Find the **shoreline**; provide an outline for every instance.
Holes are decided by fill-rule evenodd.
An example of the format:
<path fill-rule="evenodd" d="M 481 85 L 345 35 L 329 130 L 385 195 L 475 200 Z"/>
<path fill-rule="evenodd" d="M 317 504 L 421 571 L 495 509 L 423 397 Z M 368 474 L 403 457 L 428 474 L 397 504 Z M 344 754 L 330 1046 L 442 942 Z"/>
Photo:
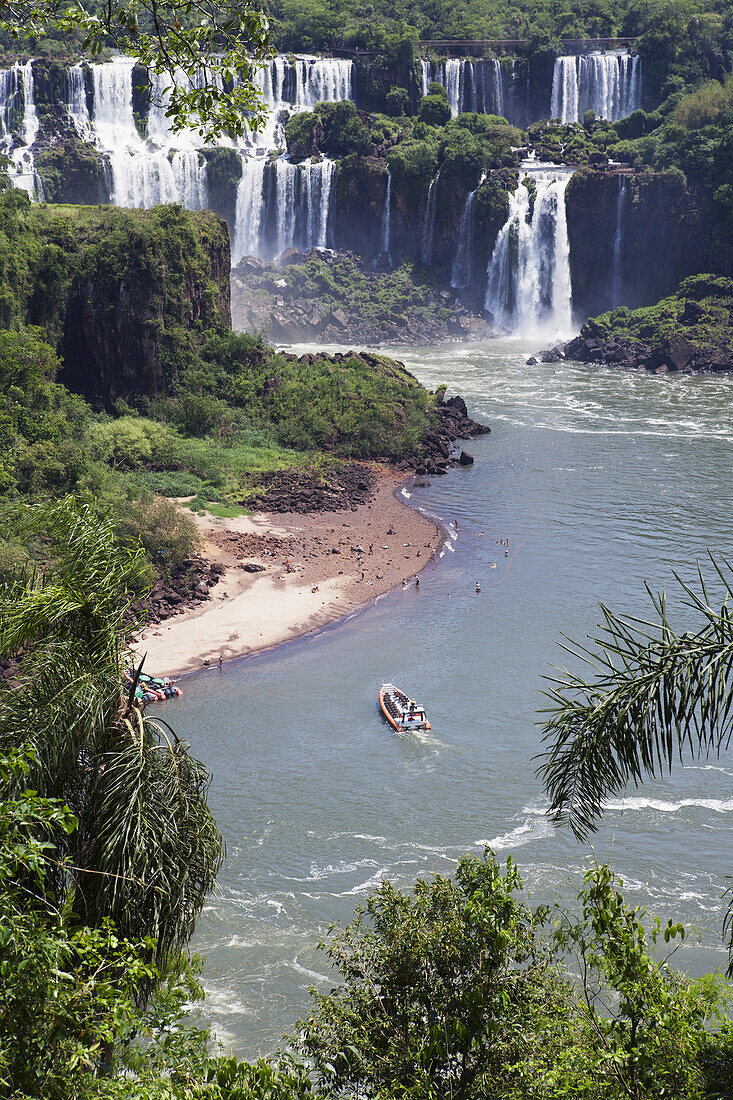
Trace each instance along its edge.
<path fill-rule="evenodd" d="M 428 518 L 404 498 L 401 491 L 412 479 L 382 466 L 371 467 L 378 480 L 369 502 L 330 512 L 290 513 L 257 513 L 232 519 L 219 519 L 209 515 L 195 517 L 204 540 L 203 555 L 208 562 L 219 562 L 225 570 L 205 601 L 157 624 L 149 624 L 131 644 L 138 660 L 145 654 L 145 668 L 150 674 L 180 677 L 233 660 L 244 658 L 321 631 L 369 605 L 386 593 L 415 583 L 415 578 L 436 558 L 448 535 L 442 524 Z"/>

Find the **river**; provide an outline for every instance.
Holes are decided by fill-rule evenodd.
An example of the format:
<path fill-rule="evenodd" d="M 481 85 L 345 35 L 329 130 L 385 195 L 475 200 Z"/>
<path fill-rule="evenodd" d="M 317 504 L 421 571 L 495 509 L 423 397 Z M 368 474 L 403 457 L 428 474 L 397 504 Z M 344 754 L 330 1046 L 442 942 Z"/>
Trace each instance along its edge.
<path fill-rule="evenodd" d="M 222 1039 L 243 1057 L 270 1050 L 308 1007 L 308 988 L 329 989 L 328 965 L 316 945 L 332 920 L 346 921 L 383 876 L 407 887 L 420 874 L 450 870 L 461 855 L 491 845 L 501 857 L 516 856 L 531 900 L 572 904 L 593 853 L 548 822 L 533 759 L 541 746 L 536 711 L 542 704 L 542 677 L 563 655 L 555 642 L 563 632 L 577 638 L 595 626 L 599 599 L 618 610 L 645 612 L 644 580 L 656 587 L 670 581 L 673 567 L 689 578 L 708 547 L 733 554 L 733 488 L 730 475 L 733 380 L 726 377 L 652 376 L 570 364 L 524 366 L 532 347 L 510 342 L 393 351 L 431 389 L 442 382 L 465 397 L 472 415 L 490 425 L 493 433 L 468 445 L 477 462 L 414 491 L 412 503 L 444 519 L 458 533 L 440 562 L 423 574 L 420 590 L 400 591 L 319 636 L 194 678 L 165 716 L 213 772 L 210 802 L 227 840 L 227 861 L 196 933 L 195 948 L 205 955 L 206 1011 Z M 675 956 L 677 964 L 695 973 L 726 964 L 720 934 L 733 819 L 733 754 L 689 766 L 610 803 L 593 848 L 624 877 L 630 896 L 659 914 L 694 923 L 698 931 Z M 434 730 L 421 738 L 394 736 L 379 718 L 375 698 L 381 679 L 392 679 L 425 701 Z M 509 539 L 509 558 L 497 541 Z"/>

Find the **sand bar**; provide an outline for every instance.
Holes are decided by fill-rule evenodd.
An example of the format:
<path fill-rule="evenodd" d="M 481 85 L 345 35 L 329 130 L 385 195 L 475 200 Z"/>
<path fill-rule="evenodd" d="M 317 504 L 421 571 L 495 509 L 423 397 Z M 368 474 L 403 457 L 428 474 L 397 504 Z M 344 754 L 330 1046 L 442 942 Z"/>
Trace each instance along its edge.
<path fill-rule="evenodd" d="M 369 503 L 335 512 L 270 514 L 262 513 L 230 519 L 196 517 L 204 539 L 203 556 L 225 566 L 226 571 L 205 602 L 144 630 L 133 647 L 139 655 L 146 654 L 145 669 L 157 675 L 176 675 L 192 672 L 222 660 L 244 656 L 319 630 L 406 581 L 413 584 L 415 576 L 433 560 L 446 536 L 438 525 L 407 505 L 398 493 L 405 478 L 379 467 L 375 494 Z M 264 566 L 263 572 L 247 572 L 246 564 Z"/>

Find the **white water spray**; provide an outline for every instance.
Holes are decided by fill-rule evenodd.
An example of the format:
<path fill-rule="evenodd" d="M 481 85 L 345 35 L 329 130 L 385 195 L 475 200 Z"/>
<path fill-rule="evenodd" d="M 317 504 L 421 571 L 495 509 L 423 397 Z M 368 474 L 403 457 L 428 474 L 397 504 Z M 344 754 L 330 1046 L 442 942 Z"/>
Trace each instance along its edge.
<path fill-rule="evenodd" d="M 568 237 L 565 209 L 565 191 L 571 172 L 546 168 L 531 170 L 530 179 L 534 181 L 534 204 L 528 187 L 522 182 L 510 199 L 509 215 L 497 238 L 488 266 L 485 307 L 493 316 L 498 327 L 509 333 L 527 334 L 541 332 L 562 335 L 569 332 L 571 324 L 571 292 Z"/>

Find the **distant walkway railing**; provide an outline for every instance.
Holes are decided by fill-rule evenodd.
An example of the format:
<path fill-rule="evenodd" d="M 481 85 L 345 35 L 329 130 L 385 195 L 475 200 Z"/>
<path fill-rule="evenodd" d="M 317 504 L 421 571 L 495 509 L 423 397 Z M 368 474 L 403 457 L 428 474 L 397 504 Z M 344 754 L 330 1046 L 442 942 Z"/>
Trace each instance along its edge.
<path fill-rule="evenodd" d="M 419 43 L 417 49 L 420 54 L 436 53 L 445 56 L 482 56 L 489 52 L 504 53 L 523 49 L 529 42 L 525 39 L 488 39 L 486 40 L 426 40 Z M 582 54 L 594 52 L 605 52 L 623 49 L 632 49 L 637 40 L 634 36 L 622 38 L 577 38 L 560 40 L 559 44 L 561 53 L 572 54 Z M 357 47 L 337 47 L 330 51 L 333 55 L 350 58 L 375 56 L 380 51 L 364 50 Z"/>

